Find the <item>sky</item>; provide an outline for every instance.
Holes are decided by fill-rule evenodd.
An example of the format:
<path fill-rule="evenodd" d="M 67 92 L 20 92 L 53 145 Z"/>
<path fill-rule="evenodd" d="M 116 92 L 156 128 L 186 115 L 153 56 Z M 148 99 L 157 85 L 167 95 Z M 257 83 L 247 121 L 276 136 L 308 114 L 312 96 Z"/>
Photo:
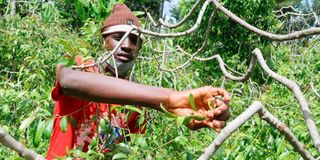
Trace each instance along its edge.
<path fill-rule="evenodd" d="M 181 1 L 179 0 L 171 0 L 170 4 L 168 1 L 165 1 L 164 6 L 163 15 L 166 15 L 166 20 L 170 19 L 168 18 L 171 17 L 170 9 L 175 6 L 178 6 L 178 3 Z"/>

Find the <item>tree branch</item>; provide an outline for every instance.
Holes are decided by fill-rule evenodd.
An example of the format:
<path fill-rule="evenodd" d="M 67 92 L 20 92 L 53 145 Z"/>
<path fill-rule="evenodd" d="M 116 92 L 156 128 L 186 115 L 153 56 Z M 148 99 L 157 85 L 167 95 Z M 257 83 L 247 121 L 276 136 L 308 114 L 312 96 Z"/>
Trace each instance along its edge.
<path fill-rule="evenodd" d="M 164 27 L 171 28 L 176 28 L 180 26 L 194 13 L 196 9 L 204 0 L 198 0 L 193 6 L 186 16 L 181 20 L 177 23 L 175 24 L 171 24 L 164 22 L 162 18 L 159 19 L 159 21 Z"/>
<path fill-rule="evenodd" d="M 200 160 L 206 160 L 210 158 L 210 156 L 212 156 L 228 137 L 230 137 L 232 133 L 240 127 L 256 113 L 259 112 L 260 117 L 269 123 L 277 128 L 281 133 L 285 135 L 287 139 L 294 148 L 304 159 L 308 159 L 312 160 L 316 159 L 310 154 L 310 152 L 305 149 L 303 144 L 300 142 L 298 140 L 288 127 L 287 127 L 279 120 L 266 110 L 262 104 L 258 101 L 254 101 L 249 107 L 247 110 L 242 113 L 235 119 L 226 126 L 215 139 L 208 147 L 204 149 L 204 153 L 197 159 Z"/>
<path fill-rule="evenodd" d="M 274 127 L 278 129 L 280 132 L 280 133 L 284 134 L 286 138 L 298 153 L 305 159 L 309 159 L 314 160 L 315 158 L 305 149 L 305 145 L 298 141 L 294 134 L 287 126 L 274 116 L 267 110 L 262 106 L 261 110 L 258 112 L 261 119 L 265 120 L 266 121 Z"/>
<path fill-rule="evenodd" d="M 45 160 L 45 158 L 41 155 L 38 154 L 32 150 L 25 148 L 23 144 L 20 143 L 13 138 L 1 127 L 0 128 L 0 143 L 9 148 L 17 152 L 23 157 L 34 160 Z"/>
<path fill-rule="evenodd" d="M 182 32 L 170 33 L 161 33 L 155 32 L 138 27 L 134 26 L 132 27 L 136 30 L 141 33 L 143 33 L 149 35 L 160 37 L 178 37 L 188 35 L 197 30 L 198 29 L 200 24 L 201 24 L 202 18 L 207 7 L 212 1 L 213 0 L 207 0 L 203 5 L 199 13 L 199 15 L 195 24 L 195 25 L 186 31 Z"/>
<path fill-rule="evenodd" d="M 290 90 L 292 91 L 300 106 L 309 131 L 314 144 L 319 153 L 320 151 L 320 136 L 315 123 L 313 119 L 312 114 L 309 107 L 307 102 L 297 83 L 282 76 L 272 71 L 267 65 L 263 57 L 261 52 L 257 47 L 253 52 L 264 71 L 266 71 L 270 76 L 284 85 Z"/>
<path fill-rule="evenodd" d="M 313 82 L 311 82 L 310 85 L 312 89 L 316 96 L 318 96 L 320 99 L 320 95 L 317 91 L 313 84 Z"/>
<path fill-rule="evenodd" d="M 173 69 L 165 69 L 162 67 L 161 66 L 160 70 L 171 72 L 174 72 L 180 69 L 184 68 L 189 65 L 198 53 L 202 52 L 205 47 L 207 46 L 207 42 L 209 37 L 209 34 L 211 30 L 211 27 L 210 27 L 212 23 L 213 15 L 214 17 L 214 12 L 212 12 L 209 18 L 207 26 L 207 29 L 205 33 L 206 36 L 204 41 L 202 45 L 196 52 L 191 55 L 189 55 L 190 57 L 185 63 Z M 183 52 L 181 53 L 185 53 L 187 52 Z"/>
<path fill-rule="evenodd" d="M 261 36 L 265 37 L 269 39 L 280 41 L 284 41 L 302 38 L 307 36 L 320 34 L 320 29 L 319 27 L 315 28 L 312 28 L 299 31 L 288 34 L 283 35 L 275 34 L 259 29 L 251 25 L 240 18 L 231 12 L 227 9 L 221 4 L 216 0 L 212 0 L 212 1 L 216 7 L 228 17 L 230 18 L 237 23 L 251 31 Z"/>

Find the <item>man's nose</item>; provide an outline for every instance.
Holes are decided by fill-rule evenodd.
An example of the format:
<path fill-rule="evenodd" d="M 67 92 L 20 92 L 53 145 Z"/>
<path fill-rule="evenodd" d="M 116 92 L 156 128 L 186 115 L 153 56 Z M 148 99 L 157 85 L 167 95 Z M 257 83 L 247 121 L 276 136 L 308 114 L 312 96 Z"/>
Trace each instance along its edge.
<path fill-rule="evenodd" d="M 121 50 L 127 52 L 127 53 L 131 53 L 133 49 L 133 45 L 130 39 L 128 38 L 126 38 L 121 45 Z"/>

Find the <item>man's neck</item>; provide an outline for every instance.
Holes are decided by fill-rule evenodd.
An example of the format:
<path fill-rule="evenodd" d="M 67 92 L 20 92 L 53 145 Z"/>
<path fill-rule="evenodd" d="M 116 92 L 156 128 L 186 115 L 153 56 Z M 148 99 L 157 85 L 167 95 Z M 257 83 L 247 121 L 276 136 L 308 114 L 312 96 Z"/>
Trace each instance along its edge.
<path fill-rule="evenodd" d="M 110 68 L 107 64 L 103 63 L 104 64 L 101 64 L 98 66 L 99 74 L 103 74 L 109 76 L 116 77 L 116 76 L 112 68 Z M 124 79 L 128 80 L 129 79 L 128 75 L 124 75 L 126 76 L 119 76 L 120 79 Z"/>

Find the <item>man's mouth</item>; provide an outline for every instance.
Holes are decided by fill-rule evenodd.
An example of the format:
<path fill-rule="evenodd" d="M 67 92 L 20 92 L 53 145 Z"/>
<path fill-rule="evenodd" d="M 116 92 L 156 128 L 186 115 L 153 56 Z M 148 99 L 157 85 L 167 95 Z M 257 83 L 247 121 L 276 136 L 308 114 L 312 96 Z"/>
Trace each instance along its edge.
<path fill-rule="evenodd" d="M 120 53 L 116 54 L 115 58 L 120 61 L 123 62 L 128 62 L 133 60 L 133 58 L 132 54 L 123 53 Z"/>

